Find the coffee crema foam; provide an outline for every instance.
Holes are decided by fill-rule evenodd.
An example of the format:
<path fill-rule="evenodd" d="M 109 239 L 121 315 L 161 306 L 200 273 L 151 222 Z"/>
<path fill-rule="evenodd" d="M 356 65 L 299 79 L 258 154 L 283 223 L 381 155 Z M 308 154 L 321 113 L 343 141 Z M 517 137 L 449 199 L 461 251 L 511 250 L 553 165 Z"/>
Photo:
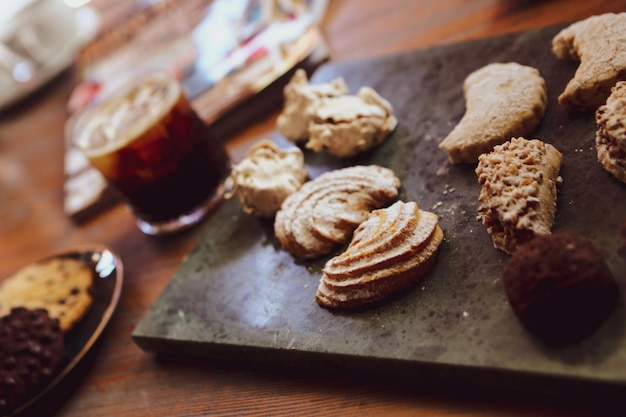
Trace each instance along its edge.
<path fill-rule="evenodd" d="M 174 105 L 180 100 L 183 93 L 178 83 L 167 74 L 157 74 L 132 87 L 124 93 L 108 100 L 84 115 L 84 121 L 78 123 L 79 129 L 75 143 L 88 157 L 95 157 L 104 155 L 125 146 L 151 128 L 167 115 Z"/>

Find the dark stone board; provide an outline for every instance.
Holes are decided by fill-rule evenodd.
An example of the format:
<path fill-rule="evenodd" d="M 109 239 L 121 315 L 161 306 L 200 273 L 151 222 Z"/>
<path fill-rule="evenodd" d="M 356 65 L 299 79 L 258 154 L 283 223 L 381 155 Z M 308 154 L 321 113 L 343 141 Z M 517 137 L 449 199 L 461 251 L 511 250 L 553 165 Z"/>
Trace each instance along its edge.
<path fill-rule="evenodd" d="M 341 251 L 311 262 L 298 261 L 282 249 L 273 234 L 273 223 L 244 214 L 238 200 L 227 200 L 208 223 L 199 242 L 133 332 L 133 339 L 143 350 L 186 355 L 194 355 L 303 366 L 348 369 L 423 379 L 436 377 L 470 384 L 483 383 L 516 388 L 561 391 L 567 386 L 578 385 L 626 389 L 626 312 L 623 297 L 626 293 L 626 258 L 619 255 L 623 243 L 618 229 L 626 217 L 626 187 L 612 178 L 597 162 L 594 142 L 596 125 L 592 115 L 571 115 L 558 105 L 557 97 L 573 74 L 578 64 L 558 60 L 551 52 L 551 39 L 563 25 L 362 61 L 329 63 L 321 67 L 311 80 L 318 84 L 343 75 L 353 94 L 363 85 L 371 86 L 392 103 L 400 125 L 381 147 L 347 162 L 304 151 L 311 178 L 327 170 L 354 164 L 378 164 L 393 169 L 402 180 L 401 200 L 417 202 L 421 208 L 438 213 L 445 236 L 434 268 L 414 289 L 388 303 L 358 312 L 331 312 L 316 305 L 314 297 L 324 262 Z M 566 231 L 589 239 L 600 248 L 620 285 L 621 296 L 617 306 L 596 333 L 575 345 L 560 349 L 548 348 L 524 330 L 514 315 L 504 295 L 500 276 L 508 256 L 494 248 L 477 215 L 479 187 L 473 165 L 452 166 L 437 145 L 460 119 L 466 109 L 461 84 L 470 72 L 491 62 L 515 61 L 538 68 L 546 81 L 549 94 L 548 109 L 542 123 L 531 136 L 555 145 L 564 155 L 554 232 Z M 287 143 L 278 133 L 274 139 L 281 144 Z"/>

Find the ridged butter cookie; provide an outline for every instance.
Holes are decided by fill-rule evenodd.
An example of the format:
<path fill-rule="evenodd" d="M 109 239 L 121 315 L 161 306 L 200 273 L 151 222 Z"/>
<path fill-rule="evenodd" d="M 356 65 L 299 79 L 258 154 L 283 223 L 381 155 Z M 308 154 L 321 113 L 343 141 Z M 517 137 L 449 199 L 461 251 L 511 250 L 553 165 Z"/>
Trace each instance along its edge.
<path fill-rule="evenodd" d="M 373 165 L 368 166 L 354 166 L 324 173 L 315 179 L 306 183 L 297 191 L 286 198 L 276 215 L 274 225 L 275 234 L 285 250 L 297 257 L 314 258 L 329 253 L 336 247 L 347 242 L 356 228 L 369 216 L 371 210 L 382 207 L 396 199 L 400 181 L 391 169 Z"/>
<path fill-rule="evenodd" d="M 320 305 L 332 308 L 352 308 L 387 299 L 394 294 L 414 286 L 433 266 L 439 246 L 443 239 L 443 232 L 438 224 L 438 217 L 433 213 L 420 210 L 415 202 L 397 202 L 385 209 L 374 210 L 369 218 L 356 229 L 352 240 L 345 252 L 329 260 L 323 268 L 323 274 L 318 287 L 316 299 Z"/>

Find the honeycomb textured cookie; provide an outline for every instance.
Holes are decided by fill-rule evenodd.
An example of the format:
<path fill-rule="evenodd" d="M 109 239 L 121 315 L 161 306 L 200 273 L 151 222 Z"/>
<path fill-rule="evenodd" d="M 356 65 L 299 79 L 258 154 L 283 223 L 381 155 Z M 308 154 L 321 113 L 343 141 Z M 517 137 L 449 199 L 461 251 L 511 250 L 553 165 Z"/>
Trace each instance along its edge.
<path fill-rule="evenodd" d="M 466 103 L 466 111 L 460 121 L 440 144 L 440 148 L 448 153 L 450 163 L 476 163 L 479 155 L 491 151 L 494 146 L 509 140 L 513 137 L 528 135 L 538 126 L 544 115 L 547 103 L 546 85 L 538 70 L 532 67 L 512 62 L 490 64 L 475 71 L 466 78 L 463 86 Z"/>
<path fill-rule="evenodd" d="M 565 233 L 557 233 L 550 235 L 540 235 L 520 247 L 507 263 L 503 271 L 503 281 L 505 292 L 516 315 L 526 328 L 547 344 L 561 346 L 575 342 L 591 334 L 608 316 L 618 297 L 618 289 L 612 274 L 599 250 L 588 240 Z"/>
<path fill-rule="evenodd" d="M 60 327 L 64 331 L 68 331 L 85 315 L 92 303 L 92 296 L 90 292 L 93 286 L 93 273 L 84 262 L 70 258 L 52 258 L 52 259 L 28 265 L 1 283 L 0 290 L 0 315 L 7 314 L 13 307 L 25 307 L 31 309 L 41 308 L 46 310 L 51 317 L 59 320 Z"/>
<path fill-rule="evenodd" d="M 64 350 L 64 338 L 57 319 L 51 319 L 44 309 L 29 310 L 22 307 L 12 309 L 6 316 L 0 317 L 0 415 L 4 416 L 10 414 L 39 392 L 42 386 L 52 378 L 60 363 Z"/>
<path fill-rule="evenodd" d="M 439 246 L 443 239 L 443 232 L 438 224 L 438 219 L 435 214 L 420 210 L 415 202 L 406 203 L 399 201 L 385 209 L 374 210 L 369 218 L 356 229 L 352 240 L 345 252 L 329 260 L 323 268 L 323 274 L 318 287 L 316 299 L 321 306 L 338 309 L 352 308 L 387 299 L 392 295 L 414 286 L 433 266 Z"/>
<path fill-rule="evenodd" d="M 383 207 L 397 198 L 400 181 L 391 169 L 374 165 L 366 166 L 359 165 L 328 172 L 305 184 L 297 191 L 286 198 L 276 215 L 274 225 L 274 231 L 283 248 L 296 257 L 313 258 L 329 253 L 336 247 L 347 242 L 356 228 L 367 219 L 372 209 Z"/>
<path fill-rule="evenodd" d="M 536 139 L 515 138 L 503 144 L 496 146 L 492 152 L 481 155 L 475 172 L 482 187 L 479 196 L 480 205 L 478 210 L 482 217 L 482 223 L 486 226 L 495 247 L 509 254 L 514 253 L 518 245 L 529 240 L 536 234 L 550 234 L 556 211 L 557 185 L 561 180 L 559 173 L 563 155 L 553 146 Z"/>
<path fill-rule="evenodd" d="M 619 81 L 612 89 L 612 91 L 605 104 L 599 107 L 595 115 L 597 124 L 596 139 L 596 146 L 598 159 L 602 166 L 617 179 L 626 183 L 626 81 Z"/>
<path fill-rule="evenodd" d="M 552 50 L 557 57 L 581 62 L 575 74 L 559 97 L 559 103 L 571 109 L 575 109 L 583 112 L 594 111 L 605 102 L 612 88 L 618 80 L 626 80 L 626 26 L 626 13 L 609 13 L 590 17 L 577 22 L 564 29 L 555 36 L 552 41 Z"/>

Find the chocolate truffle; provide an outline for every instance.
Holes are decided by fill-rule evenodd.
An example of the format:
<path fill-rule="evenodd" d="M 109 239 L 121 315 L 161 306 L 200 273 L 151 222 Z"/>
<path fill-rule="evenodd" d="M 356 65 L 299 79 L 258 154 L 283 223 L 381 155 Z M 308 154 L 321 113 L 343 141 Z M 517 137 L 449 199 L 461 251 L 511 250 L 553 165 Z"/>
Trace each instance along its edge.
<path fill-rule="evenodd" d="M 618 297 L 618 289 L 611 272 L 599 251 L 589 240 L 573 236 L 567 233 L 539 235 L 519 248 L 505 266 L 503 273 L 504 288 L 509 301 L 517 317 L 527 329 L 548 345 L 563 346 L 576 342 L 591 334 L 609 314 Z"/>

